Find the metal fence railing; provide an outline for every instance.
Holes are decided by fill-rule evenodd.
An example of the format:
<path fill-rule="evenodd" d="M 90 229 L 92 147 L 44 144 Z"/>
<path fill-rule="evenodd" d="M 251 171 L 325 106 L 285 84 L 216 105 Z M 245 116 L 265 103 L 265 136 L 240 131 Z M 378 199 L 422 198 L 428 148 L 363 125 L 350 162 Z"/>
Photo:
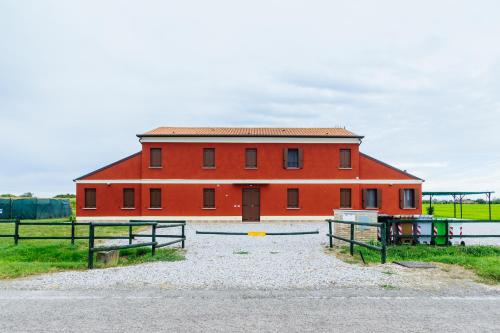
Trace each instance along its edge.
<path fill-rule="evenodd" d="M 93 269 L 93 263 L 94 253 L 100 251 L 106 251 L 151 246 L 152 255 L 155 255 L 157 249 L 180 242 L 183 249 L 186 241 L 185 230 L 186 221 L 144 221 L 132 220 L 129 222 L 77 222 L 73 220 L 62 222 L 24 222 L 17 219 L 10 219 L 6 220 L 0 220 L 0 224 L 14 224 L 14 234 L 0 234 L 0 238 L 13 238 L 15 245 L 18 245 L 20 240 L 71 240 L 71 244 L 75 244 L 75 240 L 88 240 L 89 247 L 88 262 L 88 268 Z M 70 227 L 70 235 L 66 236 L 46 236 L 32 235 L 24 236 L 20 231 L 20 226 L 47 226 Z M 128 227 L 128 235 L 96 235 L 95 231 L 96 227 L 121 227 Z M 128 244 L 121 245 L 99 246 L 95 246 L 95 240 L 128 240 Z M 180 234 L 158 234 L 157 229 L 180 228 L 181 230 Z M 134 232 L 133 227 L 151 226 L 152 230 L 152 234 L 147 234 Z M 78 236 L 76 233 L 76 226 L 89 226 L 88 236 Z M 137 238 L 151 238 L 151 242 L 146 242 L 133 244 L 133 240 Z M 160 243 L 156 240 L 160 238 L 174 238 L 173 241 Z"/>
<path fill-rule="evenodd" d="M 329 232 L 327 235 L 329 238 L 329 247 L 332 248 L 333 246 L 333 239 L 335 239 L 349 243 L 350 251 L 350 255 L 353 256 L 354 254 L 354 245 L 362 246 L 363 247 L 380 252 L 381 259 L 381 263 L 384 264 L 386 263 L 387 254 L 386 229 L 386 225 L 383 223 L 372 223 L 356 222 L 335 220 L 327 219 L 326 221 L 329 225 Z M 378 246 L 355 240 L 355 226 L 370 227 L 380 229 L 381 241 L 381 246 Z M 333 226 L 332 224 L 346 224 L 350 226 L 350 237 L 349 239 L 336 235 L 334 235 Z"/>

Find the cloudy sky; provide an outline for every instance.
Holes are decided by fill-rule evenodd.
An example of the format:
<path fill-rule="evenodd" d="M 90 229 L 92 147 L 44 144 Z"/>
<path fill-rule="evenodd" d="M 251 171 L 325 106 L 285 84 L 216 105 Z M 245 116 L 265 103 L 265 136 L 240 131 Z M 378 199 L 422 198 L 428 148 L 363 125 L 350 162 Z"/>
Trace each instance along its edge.
<path fill-rule="evenodd" d="M 0 193 L 19 193 L 30 191 L 42 196 L 75 191 L 72 179 L 141 149 L 135 134 L 163 125 L 196 126 L 342 126 L 365 136 L 362 151 L 424 178 L 426 190 L 500 190 L 500 1 L 271 1 L 32 1 L 0 0 Z"/>

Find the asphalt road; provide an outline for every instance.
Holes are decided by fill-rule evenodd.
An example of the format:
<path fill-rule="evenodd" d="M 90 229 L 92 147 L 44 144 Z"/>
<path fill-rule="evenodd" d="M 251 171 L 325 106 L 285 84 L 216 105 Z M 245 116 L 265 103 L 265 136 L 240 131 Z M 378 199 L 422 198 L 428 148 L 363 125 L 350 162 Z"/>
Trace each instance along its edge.
<path fill-rule="evenodd" d="M 302 290 L 261 291 L 255 290 L 174 290 L 155 289 L 128 291 L 124 290 L 46 291 L 0 290 L 0 332 L 7 332 L 140 332 L 236 332 L 247 331 L 270 332 L 383 332 L 394 331 L 417 332 L 433 331 L 456 332 L 500 332 L 500 292 L 455 295 L 396 290 L 368 289 L 335 289 L 310 291 Z"/>

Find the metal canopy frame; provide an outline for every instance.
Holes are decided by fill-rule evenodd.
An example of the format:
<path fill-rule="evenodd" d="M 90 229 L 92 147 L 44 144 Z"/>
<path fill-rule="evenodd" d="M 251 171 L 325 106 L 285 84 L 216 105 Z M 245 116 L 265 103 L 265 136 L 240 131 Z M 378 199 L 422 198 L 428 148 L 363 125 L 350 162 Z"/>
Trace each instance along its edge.
<path fill-rule="evenodd" d="M 452 191 L 438 191 L 436 192 L 422 192 L 422 196 L 428 195 L 430 199 L 429 202 L 429 207 L 432 207 L 432 200 L 433 196 L 452 196 L 454 205 L 454 218 L 458 217 L 457 216 L 456 207 L 457 201 L 456 199 L 458 196 L 460 208 L 460 218 L 463 219 L 463 200 L 466 195 L 476 195 L 485 194 L 488 200 L 489 220 L 492 221 L 491 204 L 491 194 L 496 193 L 493 191 L 470 191 L 466 192 Z"/>

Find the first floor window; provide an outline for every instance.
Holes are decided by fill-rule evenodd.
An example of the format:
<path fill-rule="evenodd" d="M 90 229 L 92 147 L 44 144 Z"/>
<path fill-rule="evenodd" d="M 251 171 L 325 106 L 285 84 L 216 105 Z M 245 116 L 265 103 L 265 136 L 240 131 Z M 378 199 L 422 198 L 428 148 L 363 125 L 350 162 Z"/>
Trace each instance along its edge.
<path fill-rule="evenodd" d="M 207 188 L 203 189 L 203 208 L 215 208 L 215 189 L 211 188 Z"/>
<path fill-rule="evenodd" d="M 367 189 L 363 190 L 363 208 L 380 208 L 380 193 L 381 192 L 376 189 Z"/>
<path fill-rule="evenodd" d="M 339 167 L 348 169 L 352 167 L 351 162 L 351 149 L 340 149 L 340 160 Z"/>
<path fill-rule="evenodd" d="M 340 208 L 351 208 L 351 189 L 340 189 Z"/>
<path fill-rule="evenodd" d="M 299 208 L 299 189 L 295 188 L 291 189 L 288 189 L 287 192 L 287 207 L 290 208 Z"/>
<path fill-rule="evenodd" d="M 162 167 L 162 149 L 160 148 L 151 148 L 150 151 L 150 167 L 154 168 L 158 168 Z"/>
<path fill-rule="evenodd" d="M 135 208 L 135 190 L 132 188 L 124 188 L 123 191 L 123 208 Z"/>
<path fill-rule="evenodd" d="M 203 167 L 206 168 L 215 168 L 215 148 L 204 148 L 203 151 Z"/>
<path fill-rule="evenodd" d="M 87 188 L 85 189 L 84 206 L 86 208 L 96 208 L 96 189 L 94 188 Z"/>
<path fill-rule="evenodd" d="M 247 148 L 245 151 L 245 167 L 248 168 L 257 168 L 257 149 L 255 148 Z"/>
<path fill-rule="evenodd" d="M 151 188 L 150 191 L 150 208 L 161 208 L 161 189 L 155 188 Z"/>
<path fill-rule="evenodd" d="M 284 165 L 283 165 L 285 169 L 298 169 L 303 168 L 303 149 L 297 148 L 287 148 L 285 149 L 284 150 Z"/>
<path fill-rule="evenodd" d="M 400 204 L 401 208 L 416 208 L 417 206 L 417 198 L 415 189 L 401 189 L 400 192 Z"/>

